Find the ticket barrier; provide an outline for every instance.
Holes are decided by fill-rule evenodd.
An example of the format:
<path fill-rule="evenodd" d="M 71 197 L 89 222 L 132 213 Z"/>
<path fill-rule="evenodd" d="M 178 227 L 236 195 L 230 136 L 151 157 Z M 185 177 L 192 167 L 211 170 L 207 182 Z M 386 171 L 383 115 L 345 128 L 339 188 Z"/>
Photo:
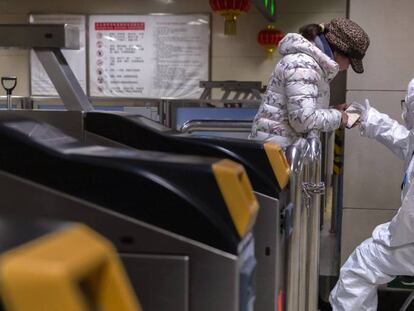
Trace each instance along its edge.
<path fill-rule="evenodd" d="M 45 69 L 58 92 L 66 108 L 72 111 L 83 111 L 88 112 L 93 110 L 92 106 L 76 79 L 66 61 L 60 49 L 79 49 L 79 32 L 67 25 L 1 25 L 0 30 L 0 36 L 2 40 L 2 46 L 9 47 L 32 47 Z M 262 144 L 262 154 L 266 151 L 267 158 L 264 162 L 256 155 L 252 157 L 245 156 L 251 160 L 239 159 L 245 166 L 251 178 L 261 205 L 270 207 L 265 211 L 272 211 L 272 225 L 255 227 L 255 235 L 265 234 L 268 240 L 260 238 L 260 241 L 267 241 L 258 258 L 259 262 L 263 259 L 263 263 L 258 265 L 262 272 L 258 271 L 258 275 L 262 275 L 264 279 L 271 280 L 272 285 L 268 282 L 263 288 L 266 292 L 270 293 L 270 302 L 261 303 L 262 299 L 259 295 L 255 309 L 264 310 L 277 310 L 274 294 L 278 292 L 275 281 L 280 277 L 280 273 L 275 272 L 275 267 L 281 266 L 282 260 L 275 264 L 277 255 L 278 257 L 284 248 L 282 244 L 279 227 L 281 210 L 287 205 L 281 197 L 286 197 L 275 186 L 273 174 L 281 174 L 283 178 L 279 180 L 279 185 L 286 184 L 288 179 L 288 170 L 285 161 L 272 162 L 273 156 L 268 156 L 268 149 L 274 150 L 270 153 L 278 153 L 283 161 L 284 157 L 280 149 L 276 150 L 270 145 L 265 151 Z M 213 155 L 217 156 L 219 150 L 219 157 L 233 159 L 238 158 L 237 145 L 224 147 L 222 143 L 217 142 L 207 149 L 214 150 Z M 264 163 L 269 164 L 269 159 L 273 170 L 258 168 Z M 271 217 L 264 217 L 261 212 L 257 218 L 268 222 Z M 274 167 L 275 162 L 277 164 L 284 163 L 281 170 Z M 257 230 L 264 227 L 272 229 L 276 232 L 270 232 L 266 230 Z M 256 179 L 255 172 L 261 172 L 261 177 Z M 192 154 L 197 148 L 190 146 L 194 151 L 182 152 Z M 264 262 L 270 263 L 269 269 L 265 268 Z M 258 289 L 261 285 L 260 277 L 258 277 Z M 31 157 L 29 153 L 22 157 Z M 84 137 L 89 136 L 87 130 Z M 226 150 L 223 157 L 222 150 Z M 263 171 L 270 175 L 263 175 Z M 261 185 L 266 178 L 265 185 Z M 265 292 L 259 289 L 260 294 Z"/>
<path fill-rule="evenodd" d="M 140 152 L 123 148 L 114 148 L 84 143 L 47 124 L 27 119 L 3 117 L 0 123 L 0 191 L 3 203 L 1 214 L 36 219 L 61 219 L 86 223 L 112 241 L 119 251 L 144 310 L 210 310 L 237 311 L 252 310 L 255 296 L 254 277 L 255 268 L 254 242 L 251 230 L 257 214 L 258 206 L 247 176 L 242 166 L 229 160 L 225 160 L 151 152 Z"/>
<path fill-rule="evenodd" d="M 255 240 L 255 251 L 258 264 L 256 273 L 257 279 L 256 286 L 257 290 L 255 306 L 256 310 L 281 310 L 282 299 L 285 286 L 285 259 L 286 239 L 285 230 L 290 227 L 290 216 L 291 204 L 288 208 L 288 190 L 286 186 L 289 170 L 285 165 L 285 158 L 279 147 L 273 144 L 265 144 L 245 140 L 212 138 L 197 138 L 187 135 L 181 135 L 159 124 L 138 115 L 120 113 L 114 114 L 94 112 L 87 113 L 84 119 L 81 112 L 41 111 L 12 111 L 11 113 L 52 123 L 80 139 L 110 146 L 115 146 L 131 144 L 127 147 L 136 146 L 152 150 L 160 150 L 178 153 L 205 155 L 230 158 L 242 164 L 247 170 L 261 207 L 254 230 Z M 9 114 L 3 111 L 2 115 Z"/>
<path fill-rule="evenodd" d="M 206 156 L 225 157 L 240 163 L 245 167 L 261 207 L 254 231 L 255 235 L 257 266 L 257 296 L 255 306 L 257 310 L 281 310 L 284 290 L 286 237 L 285 233 L 290 227 L 290 217 L 292 206 L 289 202 L 289 195 L 287 185 L 289 177 L 289 167 L 282 149 L 277 145 L 270 143 L 262 143 L 237 139 L 214 137 L 202 137 L 182 134 L 160 124 L 139 115 L 120 113 L 91 112 L 85 114 L 84 123 L 85 137 L 95 139 L 106 139 L 142 150 L 153 150 L 186 154 L 194 154 Z"/>
<path fill-rule="evenodd" d="M 0 229 L 2 234 L 0 238 L 0 281 L 1 289 L 0 293 L 2 304 L 0 309 L 8 311 L 69 311 L 78 310 L 91 311 L 95 310 L 118 311 L 141 311 L 142 309 L 134 293 L 121 262 L 113 246 L 109 241 L 86 226 L 81 224 L 49 221 L 38 222 L 27 220 L 0 217 Z"/>

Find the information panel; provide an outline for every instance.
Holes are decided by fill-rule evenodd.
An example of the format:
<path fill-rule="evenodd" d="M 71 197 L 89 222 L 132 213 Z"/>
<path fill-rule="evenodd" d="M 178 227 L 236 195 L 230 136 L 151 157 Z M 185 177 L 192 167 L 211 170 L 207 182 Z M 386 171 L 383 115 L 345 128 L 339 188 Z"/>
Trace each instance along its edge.
<path fill-rule="evenodd" d="M 91 96 L 169 98 L 198 98 L 202 91 L 199 87 L 199 80 L 209 80 L 210 21 L 209 15 L 205 14 L 198 15 L 90 15 L 89 20 L 89 82 Z"/>
<path fill-rule="evenodd" d="M 74 73 L 85 92 L 86 92 L 86 48 L 85 50 L 86 35 L 85 31 L 86 27 L 86 17 L 83 15 L 43 15 L 30 15 L 30 23 L 47 24 L 70 24 L 78 27 L 80 31 L 80 50 L 62 50 L 63 53 L 70 67 Z M 31 50 L 30 60 L 31 64 L 31 94 L 36 96 L 58 96 L 57 92 L 40 62 L 33 50 Z"/>

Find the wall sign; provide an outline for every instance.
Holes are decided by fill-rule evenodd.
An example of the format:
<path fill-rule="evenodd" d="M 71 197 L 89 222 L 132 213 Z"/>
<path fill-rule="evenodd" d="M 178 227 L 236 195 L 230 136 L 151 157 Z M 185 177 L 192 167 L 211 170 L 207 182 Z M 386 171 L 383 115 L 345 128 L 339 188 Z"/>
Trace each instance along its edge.
<path fill-rule="evenodd" d="M 89 83 L 91 96 L 165 98 L 198 98 L 202 91 L 199 87 L 199 80 L 209 80 L 210 19 L 208 14 L 194 15 L 90 15 L 89 20 Z"/>

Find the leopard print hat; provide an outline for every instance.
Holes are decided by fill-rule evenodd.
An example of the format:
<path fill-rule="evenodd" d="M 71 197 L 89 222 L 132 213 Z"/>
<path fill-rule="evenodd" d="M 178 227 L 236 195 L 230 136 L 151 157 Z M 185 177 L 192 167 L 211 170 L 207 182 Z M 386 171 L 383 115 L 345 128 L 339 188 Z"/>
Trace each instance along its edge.
<path fill-rule="evenodd" d="M 325 36 L 330 45 L 332 46 L 349 58 L 353 70 L 357 73 L 363 73 L 364 69 L 362 61 L 370 43 L 369 37 L 363 29 L 356 23 L 346 18 L 340 17 L 332 20 L 332 21 L 325 25 Z"/>

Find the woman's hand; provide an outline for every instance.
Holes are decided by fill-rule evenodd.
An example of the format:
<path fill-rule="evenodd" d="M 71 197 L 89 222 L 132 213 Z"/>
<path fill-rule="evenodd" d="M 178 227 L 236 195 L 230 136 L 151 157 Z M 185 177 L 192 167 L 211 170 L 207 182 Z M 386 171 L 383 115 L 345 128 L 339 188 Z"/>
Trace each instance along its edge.
<path fill-rule="evenodd" d="M 341 119 L 341 123 L 340 127 L 343 128 L 345 128 L 348 122 L 348 116 L 346 112 L 345 111 L 349 106 L 348 104 L 344 103 L 342 104 L 340 104 L 333 106 L 333 108 L 339 110 L 341 113 L 342 114 Z"/>
<path fill-rule="evenodd" d="M 343 128 L 345 128 L 348 122 L 348 116 L 346 112 L 344 111 L 342 111 L 341 123 L 340 127 Z"/>
<path fill-rule="evenodd" d="M 344 112 L 349 106 L 349 104 L 345 103 L 341 104 L 335 105 L 332 107 L 342 112 Z"/>

